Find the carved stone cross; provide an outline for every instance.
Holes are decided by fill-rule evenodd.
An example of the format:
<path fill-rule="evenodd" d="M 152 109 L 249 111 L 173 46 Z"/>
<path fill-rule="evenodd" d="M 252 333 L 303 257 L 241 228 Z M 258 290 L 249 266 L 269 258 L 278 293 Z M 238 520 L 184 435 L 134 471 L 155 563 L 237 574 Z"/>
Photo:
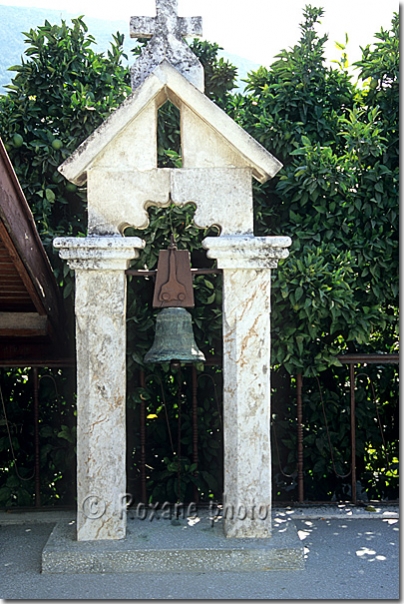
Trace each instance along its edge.
<path fill-rule="evenodd" d="M 177 70 L 202 91 L 204 90 L 204 81 L 203 68 L 197 57 L 192 52 L 183 38 L 187 36 L 202 37 L 202 17 L 178 17 L 178 0 L 156 0 L 156 17 L 131 17 L 130 24 L 130 38 L 152 38 L 132 67 L 131 72 L 132 89 L 136 89 L 153 70 L 165 59 L 172 64 Z"/>
<path fill-rule="evenodd" d="M 156 17 L 132 17 L 130 23 L 130 37 L 136 38 L 151 38 L 157 33 L 160 35 L 166 35 L 171 34 L 178 38 L 189 36 L 199 37 L 202 36 L 202 17 L 178 17 L 178 0 L 156 0 Z"/>

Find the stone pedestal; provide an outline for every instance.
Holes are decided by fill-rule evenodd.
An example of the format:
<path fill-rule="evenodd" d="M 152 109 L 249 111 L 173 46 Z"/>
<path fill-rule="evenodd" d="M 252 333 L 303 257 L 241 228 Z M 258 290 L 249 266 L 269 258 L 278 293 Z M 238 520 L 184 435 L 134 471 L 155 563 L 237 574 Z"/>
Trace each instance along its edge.
<path fill-rule="evenodd" d="M 126 411 L 125 407 L 126 385 L 126 271 L 130 259 L 137 257 L 137 248 L 144 248 L 144 242 L 138 238 L 106 237 L 88 237 L 84 238 L 59 238 L 54 240 L 54 246 L 59 249 L 60 256 L 75 270 L 76 288 L 75 304 L 76 324 L 77 388 L 77 476 L 78 502 L 77 531 L 77 541 L 105 539 L 123 539 L 126 533 L 125 495 L 126 490 Z"/>
<path fill-rule="evenodd" d="M 273 515 L 273 531 L 271 539 L 228 539 L 223 535 L 223 518 L 202 511 L 196 516 L 184 516 L 173 523 L 170 519 L 161 517 L 154 509 L 153 515 L 140 518 L 132 511 L 128 511 L 128 523 L 127 536 L 124 540 L 83 542 L 76 541 L 75 522 L 66 520 L 57 523 L 46 544 L 42 554 L 42 573 L 74 574 L 81 573 L 137 573 L 139 582 L 149 580 L 145 573 L 150 573 L 150 580 L 154 580 L 152 573 L 174 573 L 177 581 L 181 581 L 180 573 L 211 573 L 215 572 L 252 573 L 275 571 L 295 571 L 304 569 L 304 543 L 299 538 L 293 520 L 281 512 Z M 173 579 L 167 574 L 168 581 Z"/>
<path fill-rule="evenodd" d="M 223 269 L 223 309 L 224 443 L 224 529 L 226 537 L 255 538 L 265 538 L 271 536 L 271 497 L 270 398 L 270 290 L 271 268 L 276 268 L 278 259 L 287 257 L 291 239 L 286 237 L 222 236 L 215 238 L 207 238 L 202 242 L 208 257 L 217 259 L 218 268 Z"/>

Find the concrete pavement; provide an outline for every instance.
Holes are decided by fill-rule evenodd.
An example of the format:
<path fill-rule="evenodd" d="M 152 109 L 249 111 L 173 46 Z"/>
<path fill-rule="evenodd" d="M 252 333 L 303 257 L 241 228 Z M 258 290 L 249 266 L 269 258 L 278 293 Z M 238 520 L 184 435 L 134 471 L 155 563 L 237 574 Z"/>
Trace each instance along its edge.
<path fill-rule="evenodd" d="M 202 599 L 289 599 L 399 599 L 399 556 L 398 507 L 374 507 L 374 511 L 342 505 L 304 508 L 282 508 L 279 512 L 292 516 L 305 549 L 305 569 L 293 571 L 229 572 L 165 572 L 141 573 L 108 573 L 44 575 L 40 573 L 41 553 L 57 520 L 73 515 L 69 512 L 44 512 L 25 514 L 0 514 L 0 597 L 4 599 L 89 599 L 106 600 L 127 599 L 131 600 Z"/>

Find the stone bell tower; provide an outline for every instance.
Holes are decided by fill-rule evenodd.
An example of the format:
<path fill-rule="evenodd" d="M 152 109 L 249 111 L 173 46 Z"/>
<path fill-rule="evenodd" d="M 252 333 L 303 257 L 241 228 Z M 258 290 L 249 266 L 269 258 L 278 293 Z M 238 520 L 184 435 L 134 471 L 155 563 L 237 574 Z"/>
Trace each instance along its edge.
<path fill-rule="evenodd" d="M 88 186 L 88 235 L 84 238 L 56 238 L 53 244 L 76 274 L 76 317 L 78 404 L 77 411 L 78 541 L 123 539 L 126 533 L 126 514 L 122 512 L 122 497 L 126 490 L 125 453 L 125 371 L 126 269 L 146 243 L 142 239 L 122 237 L 127 225 L 142 229 L 148 225 L 147 207 L 151 205 L 166 207 L 172 202 L 180 206 L 192 201 L 196 205 L 195 222 L 198 227 L 220 226 L 220 236 L 206 238 L 202 245 L 223 271 L 224 470 L 225 474 L 224 508 L 225 512 L 224 530 L 227 537 L 263 538 L 271 536 L 270 363 L 270 295 L 271 273 L 280 258 L 286 258 L 291 240 L 287 237 L 254 237 L 252 179 L 264 182 L 280 170 L 281 164 L 203 93 L 203 68 L 182 38 L 201 34 L 201 19 L 177 17 L 177 0 L 156 0 L 156 18 L 132 17 L 130 35 L 152 38 L 132 69 L 132 94 L 58 169 L 71 183 Z M 183 167 L 179 169 L 157 168 L 157 111 L 168 100 L 180 110 Z"/>

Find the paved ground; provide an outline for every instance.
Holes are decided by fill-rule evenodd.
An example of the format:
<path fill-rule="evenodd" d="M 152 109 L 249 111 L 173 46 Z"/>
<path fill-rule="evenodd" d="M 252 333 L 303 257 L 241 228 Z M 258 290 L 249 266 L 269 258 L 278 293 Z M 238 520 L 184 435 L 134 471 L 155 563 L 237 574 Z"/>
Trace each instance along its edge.
<path fill-rule="evenodd" d="M 380 508 L 375 512 L 341 506 L 333 509 L 327 508 L 289 510 L 305 546 L 306 568 L 302 571 L 173 573 L 40 575 L 41 553 L 57 518 L 54 514 L 28 515 L 0 514 L 0 597 L 4 599 L 86 599 L 107 600 L 126 599 L 133 600 L 200 599 L 204 600 L 217 599 L 340 599 L 399 599 L 399 549 L 398 508 Z"/>

